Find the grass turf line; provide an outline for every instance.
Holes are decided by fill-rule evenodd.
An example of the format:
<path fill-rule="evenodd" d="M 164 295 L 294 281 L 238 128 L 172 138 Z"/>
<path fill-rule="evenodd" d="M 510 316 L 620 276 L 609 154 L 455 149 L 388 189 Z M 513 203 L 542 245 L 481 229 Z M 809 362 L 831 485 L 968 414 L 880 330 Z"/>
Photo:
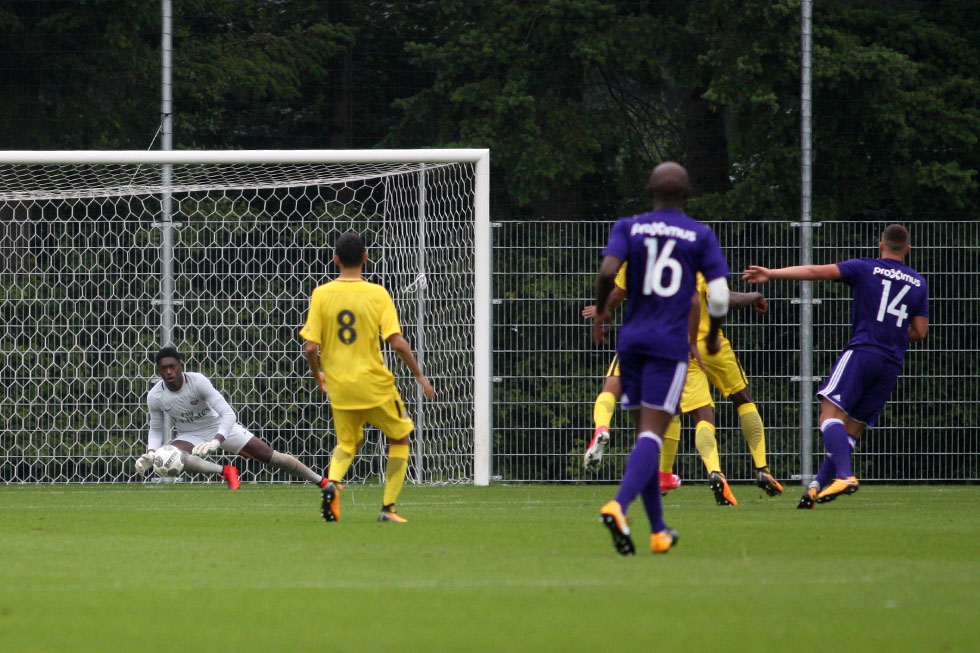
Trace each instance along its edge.
<path fill-rule="evenodd" d="M 342 495 L 342 522 L 328 525 L 319 520 L 319 493 L 308 486 L 246 486 L 234 493 L 215 485 L 165 486 L 9 486 L 0 488 L 0 640 L 3 651 L 204 649 L 372 651 L 513 650 L 735 650 L 789 648 L 793 650 L 973 650 L 976 644 L 976 605 L 980 604 L 980 488 L 973 486 L 863 486 L 861 492 L 810 511 L 794 510 L 800 488 L 787 488 L 786 496 L 771 499 L 746 486 L 735 486 L 739 507 L 717 507 L 707 486 L 685 486 L 665 497 L 667 522 L 682 533 L 679 545 L 665 556 L 649 554 L 647 522 L 639 501 L 628 511 L 639 555 L 620 558 L 598 519 L 598 508 L 615 493 L 612 486 L 407 487 L 397 505 L 409 524 L 377 524 L 381 488 L 349 485 Z"/>

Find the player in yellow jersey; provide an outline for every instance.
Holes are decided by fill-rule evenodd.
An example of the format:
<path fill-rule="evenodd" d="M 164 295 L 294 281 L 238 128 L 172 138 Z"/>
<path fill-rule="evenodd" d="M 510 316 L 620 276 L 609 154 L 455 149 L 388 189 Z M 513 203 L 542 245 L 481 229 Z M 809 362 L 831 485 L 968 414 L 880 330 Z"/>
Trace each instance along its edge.
<path fill-rule="evenodd" d="M 720 332 L 721 350 L 715 355 L 709 355 L 704 341 L 708 331 L 707 295 L 708 291 L 704 278 L 699 276 L 697 280 L 697 293 L 692 304 L 691 323 L 691 337 L 697 344 L 697 350 L 689 367 L 680 406 L 680 413 L 693 415 L 695 422 L 695 444 L 709 475 L 709 485 L 719 505 L 738 505 L 721 469 L 715 432 L 714 403 L 711 397 L 709 383 L 727 397 L 731 397 L 739 416 L 741 429 L 750 449 L 756 470 L 756 485 L 773 497 L 783 492 L 783 486 L 771 475 L 767 464 L 763 423 L 748 389 L 748 382 L 727 338 Z M 679 417 L 675 417 L 665 435 L 665 445 L 661 458 L 661 471 L 672 469 L 678 447 L 667 444 L 678 442 L 681 428 Z M 745 293 L 730 292 L 730 308 L 753 306 L 757 312 L 764 313 L 769 308 L 765 299 L 759 292 Z"/>
<path fill-rule="evenodd" d="M 415 426 L 406 412 L 392 374 L 383 361 L 380 340 L 386 341 L 409 369 L 429 400 L 435 397 L 433 387 L 420 368 L 407 341 L 403 338 L 395 306 L 387 289 L 362 279 L 362 268 L 368 256 L 362 239 L 355 233 L 347 232 L 336 241 L 333 259 L 340 269 L 339 277 L 316 288 L 312 294 L 308 316 L 299 336 L 305 340 L 304 351 L 313 377 L 331 403 L 338 443 L 332 453 L 328 473 L 328 482 L 322 491 L 322 516 L 326 522 L 338 521 L 340 516 L 340 483 L 364 441 L 363 426 L 367 422 L 384 432 L 389 444 L 384 493 L 379 521 L 406 522 L 395 510 L 394 504 L 404 484 L 409 456 L 409 435 Z"/>
<path fill-rule="evenodd" d="M 709 484 L 719 505 L 738 505 L 720 467 L 714 422 L 714 403 L 711 398 L 709 383 L 717 388 L 726 396 L 731 396 L 739 414 L 741 426 L 756 465 L 756 484 L 771 496 L 780 494 L 783 488 L 769 471 L 766 460 L 763 423 L 749 393 L 747 381 L 727 338 L 721 332 L 721 351 L 715 356 L 708 355 L 704 341 L 707 331 L 707 287 L 702 276 L 698 276 L 698 293 L 692 299 L 690 340 L 697 343 L 697 350 L 692 349 L 692 357 L 680 404 L 680 413 L 693 415 L 696 421 L 695 443 L 709 476 Z M 618 368 L 614 359 L 594 408 L 595 432 L 585 455 L 586 468 L 594 468 L 598 466 L 609 438 L 608 431 L 619 395 Z M 661 457 L 660 482 L 663 492 L 679 487 L 680 480 L 672 470 L 680 438 L 680 418 L 676 416 L 665 434 Z M 767 302 L 759 292 L 744 293 L 730 292 L 730 308 L 739 308 L 751 305 L 759 312 L 767 312 Z M 614 308 L 625 299 L 625 265 L 620 270 L 608 306 Z M 591 317 L 595 309 L 589 305 L 582 312 L 583 317 Z"/>

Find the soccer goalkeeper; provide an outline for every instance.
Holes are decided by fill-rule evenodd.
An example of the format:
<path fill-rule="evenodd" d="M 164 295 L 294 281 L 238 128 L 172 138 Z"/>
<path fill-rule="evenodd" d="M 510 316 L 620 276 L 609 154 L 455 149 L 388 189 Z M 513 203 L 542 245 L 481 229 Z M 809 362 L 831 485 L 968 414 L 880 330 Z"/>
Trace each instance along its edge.
<path fill-rule="evenodd" d="M 136 460 L 136 470 L 144 475 L 152 468 L 153 452 L 161 446 L 164 432 L 164 414 L 173 420 L 176 436 L 171 444 L 183 452 L 182 459 L 185 470 L 195 473 L 220 475 L 230 490 L 237 490 L 240 486 L 237 468 L 231 465 L 219 465 L 202 458 L 219 450 L 251 458 L 323 487 L 326 483 L 325 477 L 315 473 L 290 454 L 275 451 L 262 439 L 254 435 L 240 424 L 234 411 L 204 374 L 184 371 L 182 356 L 174 347 L 164 347 L 156 356 L 157 371 L 162 378 L 148 393 L 149 425 L 147 451 Z"/>

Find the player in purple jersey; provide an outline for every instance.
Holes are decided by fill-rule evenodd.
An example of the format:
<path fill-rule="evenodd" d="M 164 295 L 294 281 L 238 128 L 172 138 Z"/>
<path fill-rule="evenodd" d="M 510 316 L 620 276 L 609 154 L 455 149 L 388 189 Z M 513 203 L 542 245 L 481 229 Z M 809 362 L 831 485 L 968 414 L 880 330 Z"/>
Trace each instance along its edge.
<path fill-rule="evenodd" d="M 648 189 L 654 211 L 615 222 L 598 273 L 596 311 L 593 321 L 593 338 L 596 343 L 606 343 L 607 323 L 612 322 L 607 303 L 620 265 L 627 261 L 627 309 L 618 338 L 622 393 L 620 401 L 633 414 L 638 438 L 627 460 L 625 473 L 617 495 L 600 509 L 601 519 L 612 534 L 616 551 L 625 556 L 635 552 L 625 512 L 637 495 L 641 495 L 651 526 L 651 551 L 664 554 L 677 542 L 678 534 L 664 523 L 659 482 L 659 460 L 663 436 L 677 408 L 685 380 L 689 356 L 688 323 L 698 270 L 704 274 L 709 286 L 710 329 L 705 342 L 709 352 L 717 353 L 720 348 L 719 330 L 729 305 L 728 267 L 712 229 L 683 214 L 682 208 L 692 189 L 685 169 L 673 162 L 659 164 L 651 173 Z"/>
<path fill-rule="evenodd" d="M 835 264 L 798 266 L 775 269 L 749 265 L 742 278 L 752 283 L 763 283 L 772 279 L 817 280 L 841 280 L 853 288 L 852 317 L 853 335 L 818 393 L 821 398 L 819 423 L 828 455 L 797 506 L 802 509 L 814 508 L 815 504 L 831 501 L 843 494 L 854 494 L 859 486 L 850 461 L 854 445 L 866 427 L 874 425 L 898 378 L 909 341 L 926 338 L 928 328 L 928 293 L 925 279 L 902 261 L 910 250 L 908 230 L 895 223 L 884 230 L 879 245 L 880 259 L 852 259 Z"/>

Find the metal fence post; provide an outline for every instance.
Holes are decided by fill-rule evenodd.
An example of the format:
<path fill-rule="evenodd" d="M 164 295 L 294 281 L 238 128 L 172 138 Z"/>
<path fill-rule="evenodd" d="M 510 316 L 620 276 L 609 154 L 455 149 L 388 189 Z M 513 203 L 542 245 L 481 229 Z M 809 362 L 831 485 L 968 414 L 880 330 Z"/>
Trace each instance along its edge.
<path fill-rule="evenodd" d="M 812 0 L 803 0 L 801 5 L 801 209 L 800 254 L 802 266 L 811 264 L 813 256 L 812 221 L 812 76 Z M 804 280 L 801 284 L 800 307 L 800 335 L 801 343 L 800 366 L 800 400 L 801 480 L 804 485 L 808 484 L 813 476 L 812 462 L 813 436 L 813 282 Z"/>
<path fill-rule="evenodd" d="M 422 165 L 418 175 L 418 246 L 417 250 L 418 280 L 416 303 L 417 310 L 416 355 L 418 364 L 424 373 L 425 351 L 425 304 L 427 287 L 426 276 L 426 179 L 425 164 Z M 421 385 L 416 384 L 416 404 L 415 415 L 416 431 L 420 436 L 424 435 L 425 422 L 424 417 L 424 397 Z M 417 478 L 419 482 L 424 482 L 424 437 L 416 437 L 414 441 L 414 448 Z"/>

